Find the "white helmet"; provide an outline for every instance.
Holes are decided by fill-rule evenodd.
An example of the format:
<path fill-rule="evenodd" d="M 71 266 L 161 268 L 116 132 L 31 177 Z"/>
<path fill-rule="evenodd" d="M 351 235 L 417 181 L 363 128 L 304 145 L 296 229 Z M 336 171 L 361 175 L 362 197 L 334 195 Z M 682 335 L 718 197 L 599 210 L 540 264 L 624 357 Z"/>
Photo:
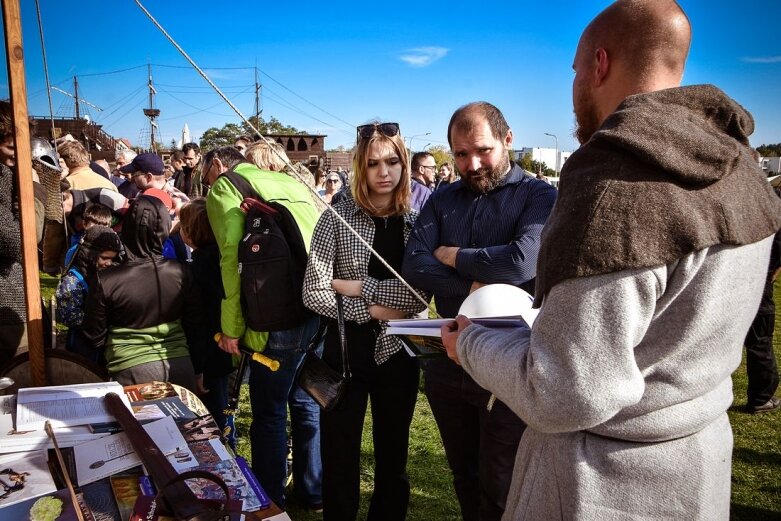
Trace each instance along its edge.
<path fill-rule="evenodd" d="M 459 309 L 459 313 L 469 318 L 486 318 L 523 316 L 525 320 L 531 311 L 535 316 L 537 310 L 532 310 L 533 297 L 520 288 L 506 284 L 492 284 L 481 287 L 469 295 L 464 301 Z"/>

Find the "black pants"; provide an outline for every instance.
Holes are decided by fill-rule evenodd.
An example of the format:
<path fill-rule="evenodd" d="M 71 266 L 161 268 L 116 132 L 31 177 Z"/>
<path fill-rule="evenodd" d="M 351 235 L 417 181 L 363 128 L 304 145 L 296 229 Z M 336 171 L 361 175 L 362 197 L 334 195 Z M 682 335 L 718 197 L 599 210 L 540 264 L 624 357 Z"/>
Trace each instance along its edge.
<path fill-rule="evenodd" d="M 775 317 L 775 307 L 773 299 L 773 282 L 768 276 L 764 290 L 758 313 L 752 323 L 745 340 L 748 384 L 747 394 L 748 400 L 748 406 L 759 406 L 765 404 L 774 394 L 779 385 L 779 375 L 773 347 L 773 340 Z"/>
<path fill-rule="evenodd" d="M 504 511 L 511 482 L 516 453 L 525 425 L 505 404 L 496 400 L 490 412 L 486 408 L 490 396 L 488 392 L 478 386 L 468 374 L 451 362 L 438 360 L 429 364 L 425 373 L 425 391 L 441 435 L 449 465 L 453 474 L 454 486 L 464 521 L 499 521 Z M 450 368 L 443 368 L 443 364 L 451 364 Z"/>
<path fill-rule="evenodd" d="M 374 487 L 367 519 L 371 521 L 382 520 L 402 520 L 406 518 L 410 489 L 406 468 L 408 454 L 409 430 L 416 402 L 419 371 L 417 360 L 400 351 L 378 367 L 373 360 L 377 329 L 371 325 L 359 325 L 348 322 L 346 334 L 352 379 L 341 402 L 333 411 L 321 413 L 321 442 L 323 473 L 323 501 L 325 521 L 352 521 L 358 514 L 360 491 L 360 460 L 362 431 L 368 400 L 371 399 L 372 429 L 375 462 Z M 323 358 L 331 367 L 341 372 L 341 355 L 336 327 L 328 327 Z"/>

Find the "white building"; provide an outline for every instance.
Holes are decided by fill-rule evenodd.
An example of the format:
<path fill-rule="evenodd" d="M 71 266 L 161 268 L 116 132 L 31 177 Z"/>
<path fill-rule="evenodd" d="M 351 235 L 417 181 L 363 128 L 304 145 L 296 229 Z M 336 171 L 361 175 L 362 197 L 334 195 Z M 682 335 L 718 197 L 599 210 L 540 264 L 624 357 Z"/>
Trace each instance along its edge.
<path fill-rule="evenodd" d="M 514 150 L 517 160 L 530 153 L 532 160 L 544 163 L 547 167 L 560 172 L 565 162 L 570 156 L 573 153 L 569 151 L 559 151 L 559 157 L 558 166 L 556 160 L 556 148 L 525 147 L 518 150 Z"/>
<path fill-rule="evenodd" d="M 767 175 L 777 175 L 781 174 L 781 158 L 777 157 L 760 157 L 759 161 L 759 165 Z"/>

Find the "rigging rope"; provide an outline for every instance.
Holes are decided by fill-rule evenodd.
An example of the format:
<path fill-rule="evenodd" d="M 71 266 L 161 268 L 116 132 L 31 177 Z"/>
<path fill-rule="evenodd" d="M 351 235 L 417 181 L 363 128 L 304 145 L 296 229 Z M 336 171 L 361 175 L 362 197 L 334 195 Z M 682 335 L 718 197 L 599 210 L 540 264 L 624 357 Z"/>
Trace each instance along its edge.
<path fill-rule="evenodd" d="M 51 88 L 48 71 L 48 67 L 45 47 L 43 30 L 41 17 L 41 13 L 39 0 L 35 0 L 36 8 L 42 52 L 42 59 L 44 71 L 50 116 L 51 125 L 52 139 L 55 139 L 55 126 L 53 114 L 53 106 L 52 101 Z M 55 146 L 55 159 L 59 161 L 59 156 Z"/>
<path fill-rule="evenodd" d="M 261 134 L 257 129 L 212 81 L 163 27 L 143 5 L 140 0 L 134 0 L 139 7 L 168 40 L 229 106 L 270 148 L 272 152 L 276 153 L 271 141 Z M 328 204 L 325 211 L 330 211 L 387 269 L 422 303 L 431 311 L 436 311 L 388 262 L 340 215 Z M 284 161 L 290 172 L 316 196 L 320 197 L 319 193 L 313 188 L 308 185 L 304 179 L 293 166 L 287 157 L 277 154 L 280 159 Z"/>

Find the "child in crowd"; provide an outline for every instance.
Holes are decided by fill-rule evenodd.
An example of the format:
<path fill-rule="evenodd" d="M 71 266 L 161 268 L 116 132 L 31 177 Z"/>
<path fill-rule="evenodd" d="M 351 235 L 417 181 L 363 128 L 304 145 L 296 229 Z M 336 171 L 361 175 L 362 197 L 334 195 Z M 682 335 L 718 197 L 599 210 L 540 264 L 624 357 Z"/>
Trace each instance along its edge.
<path fill-rule="evenodd" d="M 114 379 L 123 385 L 130 385 L 152 381 L 169 381 L 195 391 L 195 375 L 190 358 L 190 347 L 197 341 L 189 337 L 188 327 L 201 320 L 189 270 L 177 261 L 163 258 L 163 244 L 168 237 L 171 227 L 170 211 L 161 200 L 145 193 L 137 197 L 127 212 L 122 223 L 121 237 L 127 258 L 123 264 L 97 273 L 88 295 L 84 322 L 82 328 L 85 337 L 95 349 L 105 350 L 108 371 Z"/>
<path fill-rule="evenodd" d="M 66 270 L 71 263 L 73 257 L 79 245 L 85 231 L 93 226 L 98 225 L 104 227 L 111 227 L 113 223 L 112 213 L 109 208 L 101 204 L 94 204 L 86 208 L 81 218 L 81 224 L 82 230 L 72 236 L 71 241 L 71 245 L 66 253 L 64 263 Z"/>
<path fill-rule="evenodd" d="M 81 333 L 81 328 L 84 318 L 85 305 L 90 280 L 96 272 L 110 266 L 117 260 L 122 250 L 122 244 L 117 233 L 105 225 L 90 224 L 71 254 L 72 259 L 56 290 L 56 319 L 69 328 L 65 347 L 70 351 L 80 354 L 105 367 L 105 360 L 102 353 L 91 348 Z M 88 219 L 85 211 L 85 221 Z M 97 205 L 92 208 L 101 207 Z"/>
<path fill-rule="evenodd" d="M 221 331 L 220 318 L 220 306 L 224 295 L 219 260 L 219 250 L 207 216 L 205 198 L 197 198 L 184 205 L 180 210 L 180 234 L 185 243 L 193 249 L 191 267 L 195 286 L 200 294 L 197 302 L 203 310 L 202 316 L 204 320 L 194 325 L 196 331 L 191 337 L 203 342 L 203 346 L 190 346 L 191 356 L 196 374 L 196 382 L 197 392 L 221 429 L 225 426 L 224 410 L 227 405 L 228 397 L 227 392 L 228 378 L 233 369 L 232 356 L 220 349 L 214 339 L 214 335 Z"/>

